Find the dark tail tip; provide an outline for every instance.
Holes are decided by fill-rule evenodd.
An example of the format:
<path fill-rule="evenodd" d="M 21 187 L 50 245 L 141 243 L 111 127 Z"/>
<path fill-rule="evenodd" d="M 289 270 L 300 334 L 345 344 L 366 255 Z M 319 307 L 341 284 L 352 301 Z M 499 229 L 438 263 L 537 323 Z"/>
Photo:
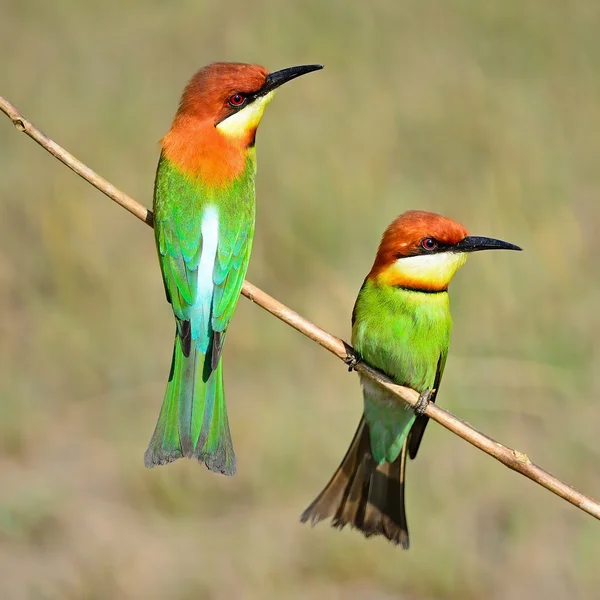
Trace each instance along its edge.
<path fill-rule="evenodd" d="M 300 517 L 302 523 L 310 522 L 312 526 L 329 517 L 334 528 L 341 529 L 347 525 L 358 530 L 367 538 L 380 535 L 404 549 L 408 549 L 410 544 L 404 504 L 404 462 L 406 458 L 405 448 L 394 462 L 377 465 L 371 457 L 368 429 L 363 419 L 340 466 L 326 487 Z"/>
<path fill-rule="evenodd" d="M 212 454 L 197 454 L 193 456 L 201 463 L 204 463 L 205 465 L 210 471 L 228 476 L 233 476 L 236 472 L 236 459 L 233 450 L 229 456 L 224 452 L 219 452 Z"/>
<path fill-rule="evenodd" d="M 195 459 L 206 466 L 210 471 L 228 476 L 233 476 L 236 472 L 236 462 L 235 455 L 228 456 L 224 453 L 211 454 L 205 453 L 200 454 L 192 453 L 186 453 L 185 455 L 180 451 L 159 451 L 149 447 L 144 454 L 144 464 L 146 468 L 153 468 L 157 466 L 162 466 L 173 462 L 181 458 L 186 458 Z"/>
<path fill-rule="evenodd" d="M 179 451 L 173 451 L 167 452 L 158 450 L 150 446 L 146 451 L 144 455 L 144 464 L 146 468 L 152 468 L 156 466 L 166 465 L 182 457 L 182 453 Z"/>

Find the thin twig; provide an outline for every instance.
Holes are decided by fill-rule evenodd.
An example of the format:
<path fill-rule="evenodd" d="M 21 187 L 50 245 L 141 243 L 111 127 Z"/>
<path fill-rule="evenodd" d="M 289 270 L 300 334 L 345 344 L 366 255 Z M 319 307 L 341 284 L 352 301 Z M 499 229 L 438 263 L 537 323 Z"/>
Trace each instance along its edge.
<path fill-rule="evenodd" d="M 591 515 L 600 520 L 600 503 L 569 486 L 530 461 L 526 455 L 516 450 L 506 447 L 478 431 L 435 404 L 430 403 L 424 413 L 429 417 L 468 442 L 496 459 L 511 469 L 518 472 Z M 98 175 L 45 135 L 20 113 L 12 104 L 0 96 L 0 109 L 10 118 L 17 129 L 25 133 L 76 173 L 131 213 L 150 226 L 153 222 L 151 212 Z M 328 333 L 250 283 L 245 280 L 241 293 L 270 313 L 320 345 L 344 361 L 355 356 L 354 350 L 342 340 Z M 389 378 L 362 362 L 358 362 L 355 368 L 393 393 L 410 406 L 414 406 L 420 395 L 414 390 L 394 384 Z"/>

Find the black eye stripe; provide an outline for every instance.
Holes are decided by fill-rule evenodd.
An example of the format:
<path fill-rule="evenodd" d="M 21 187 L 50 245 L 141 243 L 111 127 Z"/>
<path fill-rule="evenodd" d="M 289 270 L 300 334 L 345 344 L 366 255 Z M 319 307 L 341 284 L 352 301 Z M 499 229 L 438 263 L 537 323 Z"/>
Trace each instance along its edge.
<path fill-rule="evenodd" d="M 406 252 L 400 252 L 395 255 L 396 259 L 400 259 L 412 256 L 421 256 L 441 253 L 448 252 L 452 252 L 453 246 L 439 241 L 434 238 L 423 238 L 414 249 L 407 254 Z M 430 249 L 423 246 L 422 242 L 427 239 L 434 239 L 436 244 L 434 248 Z"/>

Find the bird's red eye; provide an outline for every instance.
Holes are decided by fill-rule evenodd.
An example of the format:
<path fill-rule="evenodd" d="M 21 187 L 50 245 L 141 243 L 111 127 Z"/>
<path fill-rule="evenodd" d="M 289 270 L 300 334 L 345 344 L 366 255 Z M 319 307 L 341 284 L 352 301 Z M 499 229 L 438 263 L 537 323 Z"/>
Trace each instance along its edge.
<path fill-rule="evenodd" d="M 247 98 L 243 95 L 238 93 L 233 95 L 229 98 L 229 104 L 233 107 L 238 107 L 244 104 Z"/>
<path fill-rule="evenodd" d="M 436 249 L 438 244 L 436 240 L 432 238 L 425 238 L 421 241 L 421 245 L 424 250 L 431 251 Z"/>

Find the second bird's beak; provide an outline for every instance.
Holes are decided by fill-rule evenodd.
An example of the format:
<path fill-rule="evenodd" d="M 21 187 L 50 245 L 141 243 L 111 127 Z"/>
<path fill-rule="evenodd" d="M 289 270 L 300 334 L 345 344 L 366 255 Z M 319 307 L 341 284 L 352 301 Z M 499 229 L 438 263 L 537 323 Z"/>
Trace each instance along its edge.
<path fill-rule="evenodd" d="M 291 67 L 270 73 L 266 77 L 265 83 L 259 91 L 257 95 L 262 96 L 271 92 L 285 83 L 305 74 L 322 69 L 324 65 L 316 64 L 311 65 L 304 65 Z"/>
<path fill-rule="evenodd" d="M 513 244 L 500 240 L 492 238 L 476 236 L 470 236 L 466 237 L 453 247 L 456 252 L 472 252 L 486 250 L 511 250 L 520 251 L 523 249 Z"/>

